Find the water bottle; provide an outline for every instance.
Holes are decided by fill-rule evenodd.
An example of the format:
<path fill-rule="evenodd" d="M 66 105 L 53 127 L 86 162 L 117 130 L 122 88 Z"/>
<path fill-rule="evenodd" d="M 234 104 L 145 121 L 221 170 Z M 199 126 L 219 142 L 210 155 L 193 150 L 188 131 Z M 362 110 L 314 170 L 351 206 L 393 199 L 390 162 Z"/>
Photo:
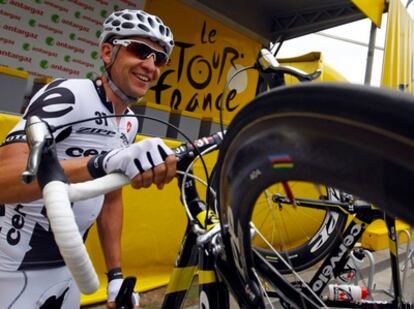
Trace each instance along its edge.
<path fill-rule="evenodd" d="M 363 299 L 367 298 L 369 294 L 367 289 L 365 287 L 361 287 L 357 285 L 348 285 L 344 284 L 342 285 L 330 284 L 328 287 L 328 299 L 334 301 L 356 302 L 362 299 Z"/>

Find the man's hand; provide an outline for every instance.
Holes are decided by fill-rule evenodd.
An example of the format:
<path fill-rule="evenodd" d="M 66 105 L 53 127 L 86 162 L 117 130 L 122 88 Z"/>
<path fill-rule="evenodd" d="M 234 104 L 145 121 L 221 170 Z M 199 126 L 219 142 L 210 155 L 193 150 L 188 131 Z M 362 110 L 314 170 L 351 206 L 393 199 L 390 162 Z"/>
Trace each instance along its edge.
<path fill-rule="evenodd" d="M 124 282 L 124 279 L 121 278 L 117 279 L 113 279 L 108 282 L 107 291 L 108 298 L 107 301 L 107 309 L 127 309 L 138 308 L 139 304 L 139 295 L 136 291 L 120 291 L 121 287 Z M 127 305 L 124 303 L 118 305 L 120 293 L 121 292 L 122 296 L 130 298 L 126 300 Z M 127 292 L 127 294 L 123 293 Z M 134 282 L 135 285 L 135 279 Z M 129 278 L 125 279 L 126 280 Z"/>
<path fill-rule="evenodd" d="M 131 180 L 131 186 L 137 189 L 155 184 L 160 190 L 167 183 L 173 179 L 176 173 L 176 158 L 171 149 L 159 138 L 151 138 L 131 145 L 127 147 L 115 149 L 105 154 L 93 157 L 88 163 L 88 170 L 93 178 L 97 178 L 113 172 L 120 172 L 128 176 Z"/>

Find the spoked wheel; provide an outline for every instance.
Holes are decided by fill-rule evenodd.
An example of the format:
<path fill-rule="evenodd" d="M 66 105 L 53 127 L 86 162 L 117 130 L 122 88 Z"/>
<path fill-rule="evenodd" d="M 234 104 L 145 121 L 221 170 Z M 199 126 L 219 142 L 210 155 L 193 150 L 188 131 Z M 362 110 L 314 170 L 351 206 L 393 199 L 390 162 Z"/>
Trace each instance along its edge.
<path fill-rule="evenodd" d="M 310 183 L 296 181 L 274 184 L 265 189 L 259 196 L 254 206 L 251 221 L 254 234 L 252 245 L 275 267 L 283 273 L 291 272 L 284 261 L 289 260 L 289 265 L 296 271 L 300 271 L 314 265 L 324 258 L 335 243 L 340 240 L 340 236 L 345 227 L 347 220 L 347 215 L 339 209 L 323 208 L 323 202 L 337 199 L 330 188 Z M 287 196 L 305 198 L 309 205 L 302 205 L 298 200 L 293 203 Z M 312 205 L 314 203 L 320 199 L 320 205 Z"/>
<path fill-rule="evenodd" d="M 304 182 L 311 185 L 334 187 L 359 197 L 381 208 L 391 215 L 399 217 L 410 224 L 414 224 L 414 213 L 411 208 L 411 194 L 414 181 L 414 98 L 398 93 L 360 86 L 328 84 L 304 84 L 278 89 L 259 97 L 240 112 L 229 127 L 220 151 L 218 167 L 219 175 L 219 196 L 220 218 L 224 227 L 223 238 L 228 259 L 233 261 L 252 303 L 256 303 L 261 284 L 254 264 L 252 251 L 257 244 L 252 245 L 251 220 L 255 221 L 255 209 L 263 194 L 275 186 L 282 186 L 295 182 Z M 324 299 L 306 299 L 291 281 L 273 282 L 275 289 L 284 290 L 282 294 L 291 303 L 301 307 L 322 307 Z M 297 221 L 290 225 L 290 229 L 301 229 Z M 276 267 L 269 266 L 267 271 L 278 271 Z M 291 258 L 286 258 L 287 262 L 295 268 Z M 284 224 L 279 219 L 277 225 Z M 300 207 L 293 205 L 298 212 Z"/>

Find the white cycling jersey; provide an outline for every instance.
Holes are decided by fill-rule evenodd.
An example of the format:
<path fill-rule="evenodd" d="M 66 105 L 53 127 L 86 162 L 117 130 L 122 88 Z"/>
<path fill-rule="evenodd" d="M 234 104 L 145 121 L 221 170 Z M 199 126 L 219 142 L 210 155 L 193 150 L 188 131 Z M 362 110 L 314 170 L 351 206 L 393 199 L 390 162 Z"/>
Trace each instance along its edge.
<path fill-rule="evenodd" d="M 38 200 L 30 203 L 0 205 L 0 271 L 7 271 L 45 269 L 65 265 L 59 252 L 50 229 L 43 201 Z M 8 135 L 3 145 L 18 142 L 25 142 L 24 128 L 26 120 L 29 115 L 36 115 L 55 127 L 67 123 L 98 116 L 113 115 L 113 108 L 111 103 L 106 102 L 106 97 L 102 86 L 97 85 L 100 81 L 93 81 L 85 79 L 58 79 L 44 87 L 33 97 L 22 119 Z M 59 159 L 69 159 L 84 156 L 90 156 L 106 152 L 112 149 L 131 144 L 134 140 L 138 130 L 138 120 L 134 117 L 121 117 L 118 124 L 115 118 L 99 119 L 75 124 L 61 129 L 54 133 L 57 146 L 57 152 Z M 88 230 L 95 220 L 101 209 L 103 202 L 103 196 L 72 204 L 73 209 L 80 232 L 85 238 Z M 132 111 L 128 109 L 125 114 L 133 115 Z"/>

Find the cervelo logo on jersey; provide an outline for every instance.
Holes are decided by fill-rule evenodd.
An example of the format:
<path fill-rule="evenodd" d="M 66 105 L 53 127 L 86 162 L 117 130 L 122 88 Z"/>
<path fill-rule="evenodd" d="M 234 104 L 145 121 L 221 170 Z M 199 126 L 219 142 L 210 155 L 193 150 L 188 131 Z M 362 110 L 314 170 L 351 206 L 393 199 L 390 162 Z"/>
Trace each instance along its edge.
<path fill-rule="evenodd" d="M 104 136 L 111 137 L 116 135 L 116 133 L 117 132 L 106 129 L 89 127 L 80 127 L 76 132 L 80 134 L 87 134 Z"/>
<path fill-rule="evenodd" d="M 100 154 L 104 154 L 108 152 L 109 151 L 104 150 L 100 151 L 96 149 L 92 148 L 82 149 L 84 148 L 78 147 L 71 147 L 67 149 L 66 148 L 65 154 L 71 157 L 85 157 L 92 156 Z"/>
<path fill-rule="evenodd" d="M 25 119 L 32 115 L 36 115 L 41 118 L 57 118 L 62 116 L 68 113 L 73 110 L 73 106 L 66 106 L 69 105 L 75 105 L 75 96 L 69 89 L 57 86 L 67 80 L 63 79 L 59 79 L 52 82 L 48 85 L 43 94 L 40 95 L 29 107 L 26 113 L 23 117 Z M 52 105 L 54 106 L 54 110 L 48 110 L 48 107 Z M 58 109 L 59 105 L 62 105 L 60 110 Z"/>
<path fill-rule="evenodd" d="M 15 213 L 11 218 L 11 225 L 10 229 L 6 232 L 6 237 L 7 243 L 13 246 L 17 245 L 20 241 L 21 237 L 21 232 L 20 232 L 24 226 L 25 222 L 25 218 L 26 214 L 22 211 L 23 206 L 19 203 L 14 209 Z"/>

